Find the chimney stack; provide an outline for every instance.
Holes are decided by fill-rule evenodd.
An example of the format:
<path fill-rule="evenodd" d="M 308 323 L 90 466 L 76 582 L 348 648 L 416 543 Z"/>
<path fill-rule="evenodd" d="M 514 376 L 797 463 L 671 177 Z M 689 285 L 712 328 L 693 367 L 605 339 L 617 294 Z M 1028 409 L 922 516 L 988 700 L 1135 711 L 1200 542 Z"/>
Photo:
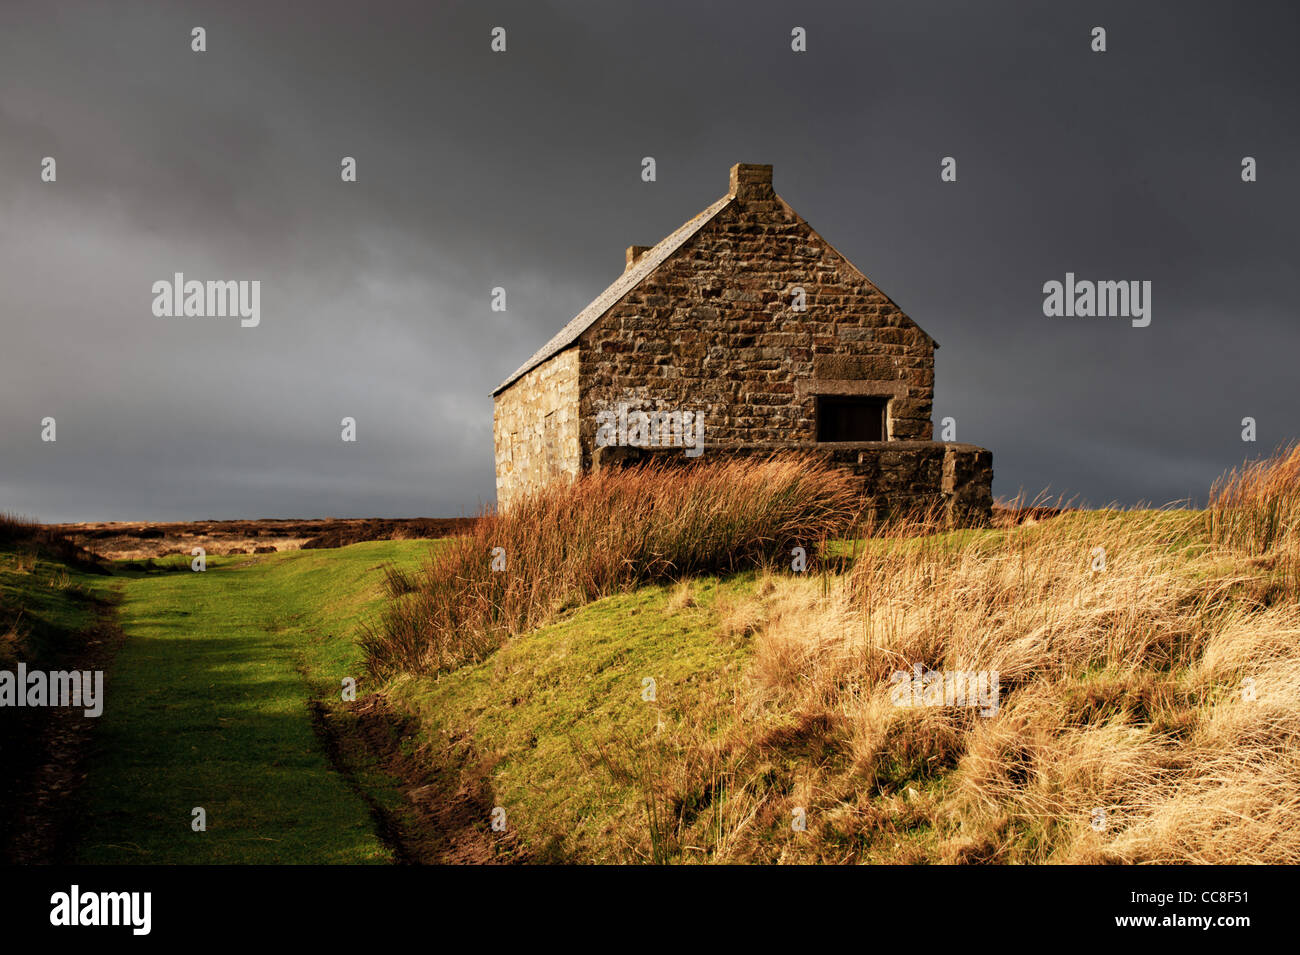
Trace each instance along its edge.
<path fill-rule="evenodd" d="M 634 245 L 626 248 L 626 259 L 625 270 L 632 268 L 643 255 L 653 247 Z"/>
<path fill-rule="evenodd" d="M 730 184 L 729 195 L 739 199 L 772 199 L 775 195 L 772 185 L 773 166 L 769 164 L 751 164 L 737 163 L 730 168 Z"/>

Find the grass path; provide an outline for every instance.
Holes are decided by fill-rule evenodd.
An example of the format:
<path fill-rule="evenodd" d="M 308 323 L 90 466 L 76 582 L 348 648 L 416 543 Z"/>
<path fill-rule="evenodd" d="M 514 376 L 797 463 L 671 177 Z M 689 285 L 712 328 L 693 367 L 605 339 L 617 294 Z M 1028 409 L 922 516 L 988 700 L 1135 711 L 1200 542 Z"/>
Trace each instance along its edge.
<path fill-rule="evenodd" d="M 343 676 L 362 677 L 361 656 L 354 641 L 357 629 L 381 606 L 383 566 L 388 562 L 414 568 L 429 551 L 429 541 L 380 541 L 334 550 L 288 552 L 264 557 L 209 557 L 205 573 L 192 572 L 187 561 L 148 571 L 121 569 L 121 625 L 128 637 L 108 678 L 106 708 L 96 732 L 84 790 L 85 814 L 79 861 L 87 863 L 384 863 L 393 859 L 375 832 L 366 803 L 332 767 L 313 726 L 309 701 L 338 693 Z M 207 831 L 192 831 L 193 808 L 206 810 Z"/>

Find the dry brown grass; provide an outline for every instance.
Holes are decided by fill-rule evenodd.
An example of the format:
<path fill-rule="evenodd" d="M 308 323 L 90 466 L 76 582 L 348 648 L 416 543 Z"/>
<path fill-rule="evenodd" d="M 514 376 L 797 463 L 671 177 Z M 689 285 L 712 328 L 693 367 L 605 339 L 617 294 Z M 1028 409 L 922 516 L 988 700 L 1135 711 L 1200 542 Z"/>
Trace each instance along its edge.
<path fill-rule="evenodd" d="M 1208 545 L 1199 517 L 1185 512 L 1090 512 L 986 534 L 917 539 L 894 536 L 875 542 L 826 598 L 813 580 L 787 580 L 765 599 L 767 625 L 757 636 L 749 717 L 730 742 L 736 759 L 755 760 L 776 725 L 803 732 L 829 755 L 818 764 L 805 762 L 769 800 L 771 820 L 783 820 L 792 806 L 808 806 L 809 833 L 796 834 L 783 824 L 730 839 L 738 858 L 901 861 L 1295 863 L 1300 861 L 1300 611 L 1295 584 L 1281 570 L 1294 555 L 1297 499 L 1286 492 L 1296 457 L 1291 451 L 1228 485 L 1237 507 L 1255 488 L 1280 501 L 1270 534 L 1224 532 Z M 889 676 L 916 664 L 940 671 L 997 671 L 1002 693 L 997 715 L 982 717 L 971 708 L 895 705 Z M 1237 548 L 1277 559 L 1247 562 Z M 1098 546 L 1105 549 L 1105 569 L 1095 569 Z"/>
<path fill-rule="evenodd" d="M 14 569 L 24 573 L 30 572 L 41 554 L 51 556 L 80 568 L 95 571 L 102 570 L 95 555 L 85 550 L 61 531 L 58 525 L 45 525 L 18 515 L 0 511 L 0 547 L 13 554 Z"/>
<path fill-rule="evenodd" d="M 854 517 L 853 477 L 813 457 L 779 454 L 763 460 L 720 459 L 683 466 L 660 462 L 587 474 L 569 484 L 555 484 L 516 503 L 503 513 L 486 515 L 440 550 L 414 579 L 412 590 L 389 604 L 381 624 L 362 639 L 372 673 L 386 678 L 399 672 L 434 673 L 486 657 L 508 638 L 550 622 L 560 611 L 646 583 L 673 581 L 693 575 L 736 572 L 781 558 L 797 543 L 814 556 L 823 542 L 845 531 Z"/>
<path fill-rule="evenodd" d="M 190 556 L 194 547 L 202 547 L 208 555 L 245 555 L 340 547 L 364 541 L 439 538 L 462 532 L 473 524 L 473 519 L 415 519 L 213 520 L 182 522 L 90 522 L 49 526 L 53 531 L 108 560 L 147 560 L 176 555 Z"/>
<path fill-rule="evenodd" d="M 612 810 L 601 832 L 631 858 L 654 861 L 1044 863 L 1300 863 L 1300 538 L 1294 450 L 1217 483 L 1209 512 L 1050 509 L 986 529 L 938 533 L 923 522 L 853 530 L 855 561 L 836 572 L 828 560 L 795 575 L 785 558 L 792 536 L 814 536 L 840 521 L 841 512 L 809 509 L 819 490 L 788 472 L 800 533 L 785 521 L 739 519 L 755 496 L 780 485 L 752 467 L 665 491 L 663 475 L 629 473 L 612 485 L 579 485 L 507 517 L 488 520 L 398 599 L 397 633 L 425 672 L 466 656 L 458 635 L 499 629 L 483 648 L 589 598 L 651 580 L 673 583 L 663 611 L 753 649 L 742 669 L 678 685 L 690 698 L 686 719 L 656 721 L 643 735 L 618 724 L 580 763 L 643 795 L 644 812 Z M 986 717 L 970 706 L 898 705 L 892 676 L 918 667 L 943 672 L 997 672 L 997 711 Z M 755 580 L 735 579 L 714 599 L 694 576 L 757 566 Z M 506 545 L 516 577 L 486 575 L 490 548 Z M 658 501 L 647 518 L 631 501 Z M 802 810 L 807 831 L 791 826 Z"/>
<path fill-rule="evenodd" d="M 1254 554 L 1265 554 L 1277 548 L 1294 548 L 1300 536 L 1300 444 L 1293 444 L 1280 449 L 1270 458 L 1249 462 L 1225 475 L 1213 484 L 1206 514 L 1207 528 L 1213 541 Z"/>
<path fill-rule="evenodd" d="M 681 580 L 673 588 L 664 607 L 665 614 L 674 615 L 697 606 L 696 585 L 690 580 Z"/>

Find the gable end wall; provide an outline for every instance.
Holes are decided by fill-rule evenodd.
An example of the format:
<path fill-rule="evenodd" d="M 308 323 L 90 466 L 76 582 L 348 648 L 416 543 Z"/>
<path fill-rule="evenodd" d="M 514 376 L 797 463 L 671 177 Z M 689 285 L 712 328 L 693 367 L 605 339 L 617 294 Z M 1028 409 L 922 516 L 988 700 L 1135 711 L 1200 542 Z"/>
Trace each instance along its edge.
<path fill-rule="evenodd" d="M 863 394 L 887 397 L 890 440 L 930 440 L 934 371 L 934 341 L 773 193 L 769 197 L 732 202 L 682 248 L 615 305 L 580 337 L 580 428 L 583 469 L 591 467 L 597 414 L 626 402 L 630 408 L 704 412 L 706 424 L 705 448 L 815 442 L 815 401 L 817 394 Z M 791 290 L 798 285 L 806 290 L 807 311 L 791 310 Z"/>
<path fill-rule="evenodd" d="M 494 399 L 494 440 L 498 508 L 506 508 L 512 500 L 557 479 L 572 479 L 578 475 L 581 461 L 578 421 L 579 395 L 579 350 L 575 347 L 556 354 L 521 377 Z"/>

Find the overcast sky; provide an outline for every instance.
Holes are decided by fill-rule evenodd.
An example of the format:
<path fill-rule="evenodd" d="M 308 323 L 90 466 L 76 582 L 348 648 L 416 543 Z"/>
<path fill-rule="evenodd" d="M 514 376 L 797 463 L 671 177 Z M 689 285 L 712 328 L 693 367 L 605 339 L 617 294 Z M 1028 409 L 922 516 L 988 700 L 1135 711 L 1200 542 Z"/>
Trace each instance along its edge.
<path fill-rule="evenodd" d="M 1200 498 L 1219 471 L 1300 434 L 1300 322 L 1297 318 L 1300 174 L 1298 7 L 1284 3 L 635 3 L 76 3 L 3 1 L 0 16 L 0 508 L 50 521 L 341 516 L 459 516 L 494 500 L 491 390 L 620 273 L 627 244 L 651 245 L 725 193 L 732 162 L 774 163 L 776 191 L 939 341 L 934 417 L 956 417 L 959 438 L 993 450 L 997 496 L 1048 489 L 1096 504 Z M 261 323 L 155 317 L 152 284 L 178 272 L 195 279 L 261 280 Z M 1042 285 L 1069 272 L 1083 279 L 1151 281 L 1152 323 L 1044 317 Z M 941 157 L 957 158 L 958 182 L 940 182 Z M 341 157 L 357 157 L 358 182 L 341 182 Z M 1241 182 L 1242 156 L 1258 159 L 1258 182 Z M 356 417 L 358 442 L 340 441 L 341 417 Z M 790 51 L 792 27 L 807 28 L 807 53 Z M 1092 27 L 1107 28 L 1107 53 L 1090 51 Z M 507 288 L 507 312 L 489 310 L 492 287 Z M 1257 444 L 1240 440 L 1244 416 L 1258 419 Z M 192 27 L 207 29 L 207 53 L 191 52 Z M 506 27 L 507 52 L 490 51 L 492 27 Z M 640 180 L 642 157 L 656 157 L 657 182 Z M 57 442 L 41 441 L 41 419 L 57 419 Z M 44 156 L 56 158 L 57 182 L 40 181 Z"/>

